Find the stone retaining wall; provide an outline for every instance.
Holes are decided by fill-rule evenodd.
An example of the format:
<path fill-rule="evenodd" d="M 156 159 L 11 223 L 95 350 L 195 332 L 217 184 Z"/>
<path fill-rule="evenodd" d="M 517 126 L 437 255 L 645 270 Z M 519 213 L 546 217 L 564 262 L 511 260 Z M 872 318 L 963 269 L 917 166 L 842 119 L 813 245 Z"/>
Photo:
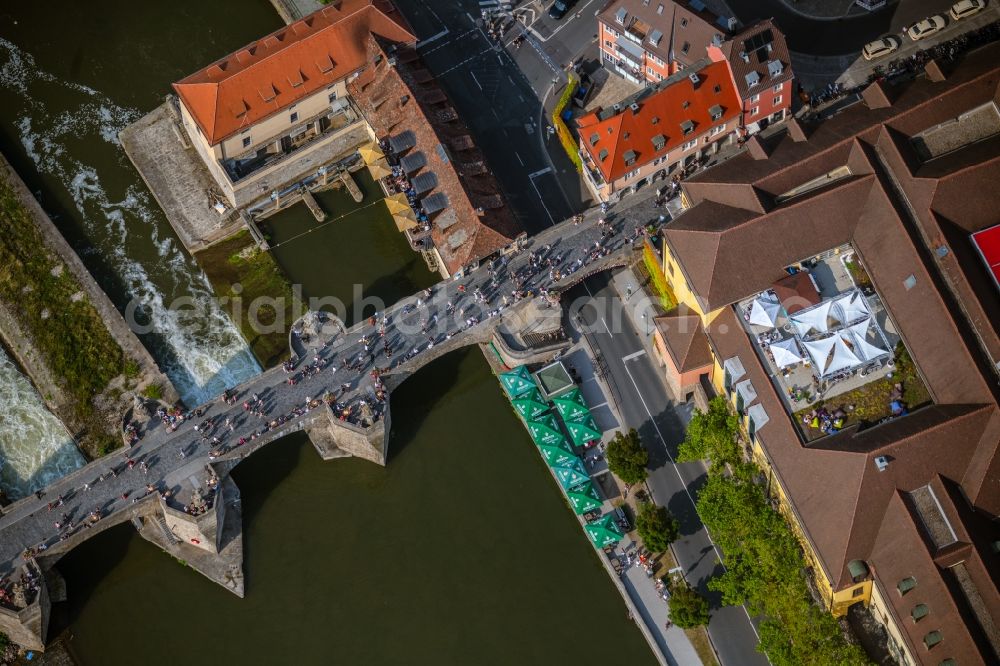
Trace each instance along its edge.
<path fill-rule="evenodd" d="M 104 322 L 109 332 L 121 348 L 126 358 L 135 361 L 139 367 L 139 374 L 134 380 L 133 390 L 137 391 L 148 384 L 157 383 L 163 387 L 164 397 L 171 401 L 179 399 L 177 392 L 104 292 L 5 157 L 0 153 L 0 173 L 7 181 L 21 204 L 29 214 L 44 239 L 48 250 L 76 280 L 84 294 Z M 0 334 L 36 387 L 49 407 L 67 426 L 71 432 L 77 432 L 81 426 L 67 408 L 69 403 L 59 385 L 57 376 L 48 365 L 47 360 L 35 346 L 15 315 L 18 304 L 2 303 L 0 307 Z M 118 421 L 117 417 L 131 402 L 124 377 L 120 376 L 111 382 L 103 394 L 94 398 L 95 407 L 107 417 L 114 417 L 114 424 Z M 119 392 L 118 399 L 111 397 L 113 392 Z M 118 430 L 109 424 L 109 433 Z"/>

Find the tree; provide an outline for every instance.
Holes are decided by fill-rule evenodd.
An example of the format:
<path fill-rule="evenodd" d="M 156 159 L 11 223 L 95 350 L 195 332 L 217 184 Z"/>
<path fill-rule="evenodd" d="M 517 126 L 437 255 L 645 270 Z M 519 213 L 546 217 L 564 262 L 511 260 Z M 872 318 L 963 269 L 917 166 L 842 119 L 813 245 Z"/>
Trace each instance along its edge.
<path fill-rule="evenodd" d="M 648 474 L 646 467 L 648 460 L 648 453 L 641 442 L 637 432 L 633 427 L 627 434 L 617 433 L 607 446 L 606 455 L 609 469 L 626 484 L 633 485 L 644 482 Z"/>
<path fill-rule="evenodd" d="M 710 618 L 708 602 L 706 598 L 683 582 L 676 582 L 670 586 L 670 617 L 674 624 L 681 628 L 686 629 L 708 624 Z"/>
<path fill-rule="evenodd" d="M 741 458 L 738 441 L 738 419 L 730 410 L 725 398 L 718 396 L 710 401 L 708 411 L 696 410 L 688 426 L 685 439 L 679 447 L 678 461 L 687 462 L 705 459 L 709 459 L 714 467 L 739 462 Z"/>
<path fill-rule="evenodd" d="M 666 508 L 657 506 L 651 502 L 642 502 L 639 506 L 636 518 L 636 528 L 644 544 L 651 552 L 665 552 L 670 544 L 677 539 L 679 531 L 679 525 L 677 520 L 669 514 Z"/>

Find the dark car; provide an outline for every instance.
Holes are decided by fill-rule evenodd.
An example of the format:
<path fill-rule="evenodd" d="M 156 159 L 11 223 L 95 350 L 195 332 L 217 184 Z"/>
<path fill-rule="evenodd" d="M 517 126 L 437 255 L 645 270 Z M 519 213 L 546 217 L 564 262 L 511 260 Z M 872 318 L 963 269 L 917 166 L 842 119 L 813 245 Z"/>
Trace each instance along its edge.
<path fill-rule="evenodd" d="M 548 13 L 549 17 L 557 20 L 562 18 L 568 11 L 571 4 L 571 0 L 556 0 L 550 7 Z"/>

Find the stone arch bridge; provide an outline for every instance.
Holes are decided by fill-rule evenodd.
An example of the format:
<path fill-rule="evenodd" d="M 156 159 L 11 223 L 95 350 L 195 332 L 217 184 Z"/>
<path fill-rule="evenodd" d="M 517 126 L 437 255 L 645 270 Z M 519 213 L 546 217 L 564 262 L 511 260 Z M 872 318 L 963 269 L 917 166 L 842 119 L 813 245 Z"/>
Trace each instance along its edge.
<path fill-rule="evenodd" d="M 293 327 L 289 343 L 300 361 L 290 374 L 278 366 L 235 388 L 236 404 L 218 400 L 197 409 L 201 414 L 170 429 L 154 417 L 144 425 L 141 439 L 130 448 L 95 461 L 65 477 L 40 493 L 17 501 L 0 512 L 0 577 L 7 595 L 0 597 L 0 629 L 26 648 L 44 650 L 51 602 L 65 599 L 65 585 L 54 566 L 64 554 L 93 535 L 129 520 L 142 536 L 239 596 L 244 595 L 240 493 L 229 474 L 238 463 L 269 443 L 303 429 L 323 459 L 356 456 L 385 465 L 391 428 L 391 391 L 429 362 L 460 347 L 489 343 L 509 366 L 548 360 L 567 343 L 558 339 L 562 313 L 557 296 L 590 275 L 632 262 L 640 228 L 656 215 L 631 215 L 627 209 L 609 217 L 610 224 L 598 225 L 599 211 L 589 211 L 582 222 L 565 221 L 532 238 L 519 240 L 495 259 L 378 313 L 375 327 L 367 319 L 347 329 L 337 318 L 309 314 Z M 244 400 L 259 406 L 261 416 L 243 409 Z"/>

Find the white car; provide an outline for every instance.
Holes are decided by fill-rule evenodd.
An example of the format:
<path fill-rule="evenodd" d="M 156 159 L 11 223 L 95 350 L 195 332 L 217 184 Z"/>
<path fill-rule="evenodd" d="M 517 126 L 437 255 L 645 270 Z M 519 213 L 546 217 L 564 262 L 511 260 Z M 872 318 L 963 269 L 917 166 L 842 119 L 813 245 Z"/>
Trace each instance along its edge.
<path fill-rule="evenodd" d="M 893 36 L 886 36 L 865 45 L 862 51 L 863 57 L 867 60 L 872 60 L 883 57 L 895 51 L 900 47 L 901 43 L 899 39 Z"/>
<path fill-rule="evenodd" d="M 946 26 L 946 19 L 940 15 L 935 15 L 924 19 L 907 29 L 908 36 L 914 41 L 918 41 L 930 36 L 938 32 Z"/>
<path fill-rule="evenodd" d="M 983 10 L 986 5 L 986 0 L 962 0 L 952 6 L 949 11 L 950 16 L 956 21 L 973 15 Z"/>

